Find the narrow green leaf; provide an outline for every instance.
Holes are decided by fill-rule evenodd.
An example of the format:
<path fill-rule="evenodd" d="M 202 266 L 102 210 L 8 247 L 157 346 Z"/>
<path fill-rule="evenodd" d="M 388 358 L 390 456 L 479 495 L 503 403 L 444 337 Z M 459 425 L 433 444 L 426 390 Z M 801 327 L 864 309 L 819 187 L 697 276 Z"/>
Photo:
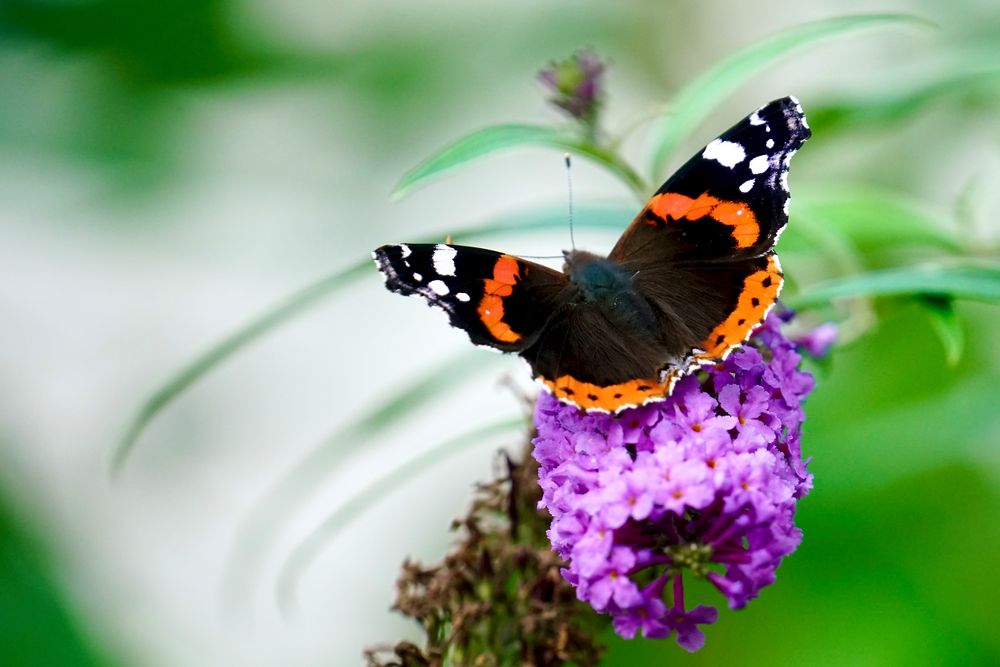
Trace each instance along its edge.
<path fill-rule="evenodd" d="M 981 171 L 971 175 L 966 181 L 956 195 L 952 209 L 954 218 L 957 223 L 957 233 L 964 248 L 987 247 L 995 246 L 991 238 L 993 235 L 984 222 L 987 217 L 984 210 L 988 208 L 986 201 L 994 181 Z"/>
<path fill-rule="evenodd" d="M 805 290 L 791 301 L 792 308 L 804 308 L 824 304 L 835 298 L 862 296 L 930 296 L 976 300 L 991 303 L 1000 303 L 1000 264 L 993 262 L 980 262 L 969 261 L 947 265 L 913 266 L 876 271 L 821 283 Z"/>
<path fill-rule="evenodd" d="M 235 353 L 281 324 L 291 319 L 325 298 L 348 286 L 367 271 L 371 270 L 371 260 L 365 259 L 318 281 L 296 292 L 242 328 L 234 332 L 196 358 L 170 378 L 143 403 L 127 428 L 123 438 L 116 444 L 111 457 L 111 470 L 113 476 L 119 473 L 143 431 L 153 418 L 196 381 Z"/>
<path fill-rule="evenodd" d="M 417 477 L 432 467 L 451 458 L 463 450 L 480 442 L 484 439 L 525 426 L 527 421 L 522 417 L 497 421 L 464 433 L 431 448 L 417 457 L 394 468 L 387 473 L 371 481 L 357 493 L 342 504 L 294 549 L 279 572 L 276 590 L 280 608 L 287 611 L 294 607 L 296 586 L 301 575 L 326 545 L 377 501 L 384 498 L 408 481 Z"/>
<path fill-rule="evenodd" d="M 824 39 L 862 28 L 908 24 L 928 24 L 925 20 L 905 14 L 866 14 L 839 17 L 803 24 L 760 41 L 732 54 L 704 73 L 685 84 L 675 95 L 668 112 L 661 121 L 659 137 L 654 146 L 651 171 L 655 175 L 662 174 L 670 157 L 684 138 L 727 96 L 733 92 L 749 78 L 781 58 L 790 54 L 796 50 Z"/>
<path fill-rule="evenodd" d="M 503 357 L 485 354 L 477 351 L 460 355 L 452 360 L 426 372 L 353 422 L 324 439 L 269 488 L 251 507 L 238 531 L 224 572 L 223 597 L 232 609 L 246 608 L 256 579 L 271 546 L 276 542 L 280 530 L 289 519 L 295 505 L 302 502 L 361 453 L 370 454 L 379 447 L 372 437 L 384 432 L 446 392 L 462 386 L 464 382 Z"/>
<path fill-rule="evenodd" d="M 864 261 L 853 240 L 836 227 L 798 214 L 798 207 L 794 207 L 794 216 L 782 236 L 779 249 L 782 253 L 789 247 L 788 242 L 792 242 L 791 248 L 806 246 L 812 255 L 827 260 L 823 262 L 810 261 L 799 269 L 793 276 L 786 273 L 788 288 L 783 297 L 784 303 L 794 302 L 794 295 L 799 293 L 802 275 L 818 269 L 820 275 L 826 275 L 822 265 L 828 263 L 834 275 L 856 275 L 864 270 Z M 839 342 L 848 341 L 871 327 L 875 320 L 874 311 L 868 299 L 853 299 L 844 307 L 846 317 L 840 324 Z"/>
<path fill-rule="evenodd" d="M 106 645 L 92 627 L 93 616 L 81 609 L 72 593 L 73 588 L 62 565 L 67 555 L 58 532 L 54 531 L 45 514 L 41 512 L 22 495 L 24 479 L 16 479 L 10 474 L 0 484 L 0 645 L 4 664 L 21 667 L 106 667 L 135 664 L 135 658 L 118 658 L 119 647 Z M 4 452 L 17 451 L 14 444 L 3 438 Z"/>
<path fill-rule="evenodd" d="M 534 209 L 505 215 L 483 224 L 453 231 L 452 236 L 455 241 L 468 242 L 491 237 L 516 233 L 532 233 L 562 228 L 566 230 L 568 242 L 568 229 L 567 212 L 564 206 Z M 573 212 L 574 216 L 573 223 L 576 228 L 605 229 L 621 234 L 638 212 L 638 207 L 623 205 L 583 205 L 575 204 Z"/>
<path fill-rule="evenodd" d="M 954 251 L 961 251 L 961 245 L 944 223 L 944 214 L 930 212 L 916 206 L 895 194 L 870 188 L 854 187 L 826 187 L 821 190 L 796 191 L 793 204 L 795 216 L 814 224 L 836 229 L 862 251 L 882 250 L 903 245 L 922 245 L 935 246 Z"/>
<path fill-rule="evenodd" d="M 612 152 L 586 142 L 566 131 L 550 127 L 524 124 L 507 124 L 486 127 L 461 138 L 442 149 L 403 176 L 391 195 L 401 198 L 414 187 L 429 178 L 449 169 L 498 151 L 525 145 L 548 146 L 586 157 L 605 167 L 641 197 L 647 193 L 648 188 L 643 180 L 635 171 Z"/>
<path fill-rule="evenodd" d="M 506 124 L 486 127 L 465 136 L 444 147 L 404 175 L 393 191 L 393 196 L 402 196 L 414 186 L 427 178 L 475 159 L 497 151 L 523 145 L 544 145 L 558 147 L 570 140 L 567 134 L 552 127 L 523 124 Z"/>
<path fill-rule="evenodd" d="M 158 388 L 143 403 L 129 424 L 122 438 L 115 445 L 111 455 L 111 473 L 116 476 L 123 468 L 143 432 L 152 420 L 188 388 L 234 354 L 276 328 L 348 286 L 368 271 L 374 276 L 376 271 L 370 259 L 366 258 L 349 267 L 336 272 L 294 293 L 238 330 L 234 332 L 190 362 Z M 566 226 L 565 210 L 546 210 L 524 213 L 504 217 L 478 226 L 457 230 L 453 234 L 456 240 L 467 242 L 498 235 L 520 232 L 536 232 Z M 633 209 L 617 206 L 580 206 L 575 209 L 574 224 L 579 228 L 623 228 L 635 213 Z M 413 242 L 436 242 L 441 238 L 425 238 Z"/>
<path fill-rule="evenodd" d="M 842 230 L 807 215 L 801 215 L 797 205 L 793 213 L 793 217 L 782 235 L 778 249 L 806 247 L 828 258 L 837 272 L 841 274 L 854 274 L 863 270 L 864 263 L 856 245 Z"/>
<path fill-rule="evenodd" d="M 964 329 L 952 299 L 944 297 L 924 297 L 920 301 L 931 318 L 931 322 L 935 331 L 942 343 L 948 365 L 952 367 L 957 366 L 964 352 L 965 342 Z"/>
<path fill-rule="evenodd" d="M 998 85 L 1000 81 L 1000 69 L 994 65 L 987 69 L 982 69 L 982 63 L 969 63 L 969 67 L 952 67 L 942 74 L 936 74 L 903 90 L 895 91 L 883 91 L 863 98 L 839 101 L 813 106 L 809 112 L 809 121 L 815 132 L 827 135 L 861 126 L 879 127 L 904 120 L 934 104 L 950 98 L 976 98 L 974 104 L 979 103 L 985 98 L 997 99 Z M 982 62 L 991 63 L 997 60 L 996 53 Z"/>

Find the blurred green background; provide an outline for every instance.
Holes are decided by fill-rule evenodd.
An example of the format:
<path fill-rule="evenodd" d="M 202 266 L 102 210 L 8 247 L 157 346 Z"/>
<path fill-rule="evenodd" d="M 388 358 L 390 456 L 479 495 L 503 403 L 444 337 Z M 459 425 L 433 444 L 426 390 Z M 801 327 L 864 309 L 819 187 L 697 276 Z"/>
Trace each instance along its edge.
<path fill-rule="evenodd" d="M 937 26 L 885 25 L 813 43 L 745 81 L 685 139 L 671 166 L 754 107 L 788 93 L 800 97 L 816 133 L 794 162 L 791 230 L 836 217 L 833 235 L 790 234 L 778 248 L 796 286 L 858 271 L 963 255 L 996 260 L 1000 225 L 1000 6 L 992 0 L 866 2 L 549 2 L 264 1 L 6 0 L 0 7 L 0 262 L 0 342 L 0 656 L 10 665 L 358 665 L 363 645 L 418 635 L 389 611 L 399 564 L 406 555 L 433 561 L 448 545 L 447 521 L 463 512 L 474 482 L 492 474 L 496 446 L 520 447 L 517 430 L 499 434 L 365 496 L 361 515 L 294 575 L 294 601 L 278 604 L 290 557 L 339 505 L 448 437 L 522 409 L 507 380 L 525 387 L 519 362 L 473 351 L 435 312 L 385 293 L 373 267 L 347 289 L 295 317 L 197 382 L 153 422 L 115 482 L 106 473 L 113 447 L 141 402 L 177 369 L 299 288 L 358 262 L 380 243 L 435 236 L 540 210 L 565 210 L 565 177 L 559 151 L 527 148 L 473 164 L 395 203 L 387 196 L 404 172 L 455 137 L 495 122 L 558 122 L 535 79 L 538 68 L 587 44 L 611 61 L 604 127 L 619 132 L 717 61 L 789 26 L 852 12 L 901 11 L 929 19 Z M 949 325 L 914 299 L 894 299 L 804 317 L 850 316 L 845 345 L 820 369 L 803 442 L 817 486 L 799 506 L 804 545 L 780 568 L 778 582 L 741 613 L 722 611 L 702 653 L 689 657 L 672 642 L 612 640 L 606 664 L 929 665 L 1000 664 L 1000 602 L 993 577 L 1000 565 L 1000 353 L 995 306 L 956 300 Z M 578 160 L 573 183 L 581 216 L 639 207 L 628 189 L 592 163 Z M 556 255 L 569 239 L 560 230 L 495 236 L 485 243 L 529 255 Z M 649 123 L 629 134 L 622 151 L 638 165 L 648 159 Z M 610 249 L 614 230 L 582 229 L 577 243 L 596 251 Z M 391 411 L 378 412 L 393 397 L 412 389 Z M 420 405 L 394 422 L 392 410 Z"/>

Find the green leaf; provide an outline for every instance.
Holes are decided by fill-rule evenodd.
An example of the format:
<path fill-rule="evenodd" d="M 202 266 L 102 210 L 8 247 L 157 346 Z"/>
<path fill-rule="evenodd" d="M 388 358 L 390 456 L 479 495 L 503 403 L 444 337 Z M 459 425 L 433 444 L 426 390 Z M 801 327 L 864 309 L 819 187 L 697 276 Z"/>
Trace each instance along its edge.
<path fill-rule="evenodd" d="M 920 301 L 930 316 L 932 325 L 944 348 L 946 360 L 949 366 L 953 367 L 957 366 L 964 352 L 965 342 L 964 328 L 955 308 L 953 299 L 942 297 L 924 297 Z"/>
<path fill-rule="evenodd" d="M 111 647 L 102 645 L 101 638 L 93 629 L 94 616 L 81 607 L 73 592 L 73 581 L 64 566 L 68 551 L 55 552 L 48 542 L 65 543 L 65 535 L 54 526 L 44 513 L 30 511 L 24 495 L 12 493 L 28 490 L 21 488 L 26 479 L 7 478 L 16 481 L 12 488 L 0 485 L 0 646 L 4 664 L 22 667 L 49 667 L 62 665 L 76 667 L 109 667 L 113 665 L 134 664 L 134 660 L 118 659 L 112 655 Z M 12 443 L 3 441 L 4 452 L 18 451 Z M 8 460 L 7 472 L 19 469 Z"/>
<path fill-rule="evenodd" d="M 942 222 L 945 214 L 929 212 L 892 193 L 870 188 L 855 187 L 825 188 L 821 190 L 796 191 L 793 204 L 795 216 L 815 225 L 834 228 L 849 239 L 861 251 L 875 251 L 906 245 L 922 245 L 935 246 L 954 251 L 961 251 L 961 244 Z"/>
<path fill-rule="evenodd" d="M 561 207 L 546 207 L 504 215 L 484 224 L 457 230 L 452 233 L 453 240 L 465 242 L 514 233 L 532 233 L 561 228 L 567 230 L 567 242 L 569 229 L 566 208 Z M 631 206 L 610 204 L 608 205 L 574 205 L 573 222 L 576 228 L 606 229 L 620 234 L 637 214 L 639 209 Z"/>
<path fill-rule="evenodd" d="M 428 371 L 421 372 L 416 379 L 350 424 L 339 429 L 313 448 L 263 494 L 250 509 L 237 532 L 225 572 L 223 596 L 233 609 L 245 608 L 255 580 L 271 546 L 277 542 L 279 532 L 293 512 L 293 507 L 330 480 L 337 470 L 351 462 L 361 451 L 370 454 L 379 447 L 372 437 L 386 431 L 402 419 L 423 407 L 450 389 L 455 389 L 490 364 L 503 359 L 498 355 L 488 355 L 477 351 L 460 355 L 452 360 Z"/>
<path fill-rule="evenodd" d="M 820 283 L 805 290 L 791 301 L 792 308 L 804 308 L 824 304 L 835 298 L 862 296 L 927 296 L 968 299 L 994 303 L 1000 302 L 1000 263 L 967 261 L 946 265 L 914 266 L 875 271 Z"/>
<path fill-rule="evenodd" d="M 619 159 L 614 153 L 584 141 L 564 130 L 543 126 L 520 124 L 507 124 L 487 127 L 461 138 L 442 149 L 403 176 L 391 195 L 401 198 L 423 181 L 442 172 L 483 156 L 502 150 L 525 145 L 547 146 L 586 157 L 602 165 L 642 197 L 647 193 L 648 187 L 640 176 L 628 165 Z"/>
<path fill-rule="evenodd" d="M 287 611 L 294 605 L 296 584 L 303 571 L 312 563 L 323 547 L 379 500 L 386 497 L 406 482 L 419 476 L 432 467 L 453 457 L 463 450 L 487 438 L 526 426 L 524 416 L 496 421 L 484 426 L 468 431 L 435 446 L 415 458 L 400 465 L 372 481 L 341 505 L 295 548 L 279 572 L 277 584 L 277 595 L 280 607 Z"/>
<path fill-rule="evenodd" d="M 158 388 L 142 404 L 130 422 L 121 440 L 116 443 L 111 456 L 111 474 L 116 475 L 122 470 L 140 437 L 151 421 L 189 387 L 236 353 L 273 330 L 343 289 L 368 272 L 374 277 L 376 270 L 370 259 L 366 258 L 349 267 L 336 272 L 294 293 L 231 334 L 190 362 Z M 537 211 L 508 216 L 477 226 L 454 231 L 454 239 L 466 242 L 512 232 L 536 232 L 567 226 L 565 210 L 544 209 Z M 574 224 L 579 228 L 597 228 L 622 229 L 636 212 L 632 209 L 619 206 L 591 206 L 575 208 Z M 414 242 L 437 242 L 440 238 L 425 238 Z"/>
<path fill-rule="evenodd" d="M 810 124 L 816 133 L 828 134 L 861 126 L 888 125 L 906 119 L 934 104 L 949 98 L 996 98 L 1000 79 L 1000 68 L 982 69 L 979 63 L 969 63 L 967 67 L 953 67 L 943 74 L 934 76 L 901 91 L 883 91 L 863 98 L 830 103 L 814 106 L 809 113 Z M 985 62 L 996 61 L 998 55 L 992 54 Z"/>
<path fill-rule="evenodd" d="M 858 249 L 852 240 L 840 229 L 806 215 L 800 215 L 797 205 L 791 220 L 782 235 L 778 251 L 788 248 L 795 249 L 806 248 L 828 258 L 838 273 L 851 274 L 861 271 L 864 265 Z"/>
<path fill-rule="evenodd" d="M 185 366 L 155 391 L 141 406 L 112 452 L 111 461 L 111 471 L 114 476 L 120 472 L 143 431 L 153 418 L 196 381 L 235 353 L 281 324 L 300 314 L 307 309 L 352 283 L 372 267 L 371 260 L 365 259 L 318 281 L 296 292 L 240 329 L 231 334 Z"/>
<path fill-rule="evenodd" d="M 655 143 L 652 161 L 652 174 L 663 174 L 667 161 L 684 138 L 727 96 L 733 92 L 751 76 L 763 70 L 774 62 L 796 50 L 824 39 L 862 28 L 907 24 L 929 24 L 925 20 L 905 14 L 865 14 L 839 17 L 804 24 L 779 33 L 732 54 L 707 71 L 684 85 L 673 98 L 669 111 L 662 120 L 658 139 Z"/>

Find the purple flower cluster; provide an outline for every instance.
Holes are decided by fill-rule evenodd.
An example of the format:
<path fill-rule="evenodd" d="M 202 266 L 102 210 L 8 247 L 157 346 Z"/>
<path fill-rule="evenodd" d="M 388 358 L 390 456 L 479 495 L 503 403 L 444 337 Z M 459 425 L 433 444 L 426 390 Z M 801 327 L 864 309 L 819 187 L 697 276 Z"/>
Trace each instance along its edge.
<path fill-rule="evenodd" d="M 554 549 L 569 563 L 562 573 L 577 589 L 578 596 L 598 611 L 613 615 L 616 632 L 623 637 L 669 637 L 673 632 L 682 648 L 696 652 L 705 642 L 699 626 L 715 622 L 716 608 L 684 606 L 684 576 L 708 579 L 728 600 L 730 608 L 741 608 L 773 580 L 781 559 L 798 548 L 802 532 L 792 523 L 797 501 L 811 490 L 812 480 L 801 457 L 800 440 L 804 400 L 815 385 L 811 375 L 799 369 L 801 358 L 793 344 L 781 332 L 782 317 L 772 314 L 747 343 L 719 364 L 681 379 L 669 400 L 623 411 L 617 415 L 586 413 L 542 393 L 536 405 L 534 450 L 543 497 L 540 503 L 553 517 L 548 534 Z"/>
<path fill-rule="evenodd" d="M 592 50 L 582 49 L 564 61 L 550 63 L 549 67 L 539 72 L 539 80 L 551 90 L 553 95 L 550 101 L 577 120 L 593 123 L 601 100 L 601 79 L 605 66 Z"/>

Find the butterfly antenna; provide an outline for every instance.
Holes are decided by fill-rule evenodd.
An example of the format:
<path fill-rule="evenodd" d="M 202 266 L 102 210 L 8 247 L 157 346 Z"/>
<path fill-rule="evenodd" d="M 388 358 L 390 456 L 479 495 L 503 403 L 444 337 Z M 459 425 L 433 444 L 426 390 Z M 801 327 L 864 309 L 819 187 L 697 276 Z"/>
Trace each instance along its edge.
<path fill-rule="evenodd" d="M 571 164 L 571 157 L 569 153 L 565 153 L 564 156 L 567 178 L 568 206 L 568 214 L 571 242 L 571 250 L 576 251 L 575 242 L 573 218 L 573 196 L 572 187 Z"/>

